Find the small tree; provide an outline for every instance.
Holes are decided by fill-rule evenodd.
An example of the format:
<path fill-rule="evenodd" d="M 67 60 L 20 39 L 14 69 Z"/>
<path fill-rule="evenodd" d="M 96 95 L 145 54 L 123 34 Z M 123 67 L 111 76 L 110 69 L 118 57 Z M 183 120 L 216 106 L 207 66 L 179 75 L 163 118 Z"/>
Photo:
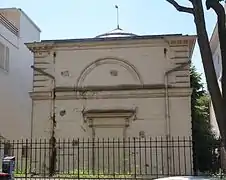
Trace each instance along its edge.
<path fill-rule="evenodd" d="M 217 147 L 217 141 L 213 132 L 212 132 L 210 123 L 209 118 L 209 104 L 210 100 L 209 96 L 205 90 L 204 89 L 202 81 L 201 76 L 196 70 L 194 66 L 192 66 L 191 69 L 191 86 L 193 90 L 191 101 L 192 121 L 192 133 L 193 137 L 194 145 L 195 164 L 195 170 L 198 170 L 202 172 L 211 171 L 216 171 L 213 166 L 213 162 L 215 154 L 213 150 Z"/>

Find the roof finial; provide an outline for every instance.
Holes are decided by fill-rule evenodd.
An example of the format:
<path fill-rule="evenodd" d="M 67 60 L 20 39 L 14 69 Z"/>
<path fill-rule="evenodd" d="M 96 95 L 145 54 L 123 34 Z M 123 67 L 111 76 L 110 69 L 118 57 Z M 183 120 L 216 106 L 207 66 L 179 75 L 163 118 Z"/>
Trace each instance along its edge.
<path fill-rule="evenodd" d="M 119 15 L 118 6 L 116 4 L 115 7 L 117 11 L 117 29 L 120 29 L 119 24 Z"/>

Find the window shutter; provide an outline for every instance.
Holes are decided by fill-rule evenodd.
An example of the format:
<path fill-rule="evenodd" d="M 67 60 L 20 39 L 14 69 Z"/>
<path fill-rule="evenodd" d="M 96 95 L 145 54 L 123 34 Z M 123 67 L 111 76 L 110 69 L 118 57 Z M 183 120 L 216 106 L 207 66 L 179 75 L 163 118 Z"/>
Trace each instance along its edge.
<path fill-rule="evenodd" d="M 6 50 L 5 53 L 5 70 L 8 71 L 9 71 L 9 47 L 6 47 L 5 50 Z"/>

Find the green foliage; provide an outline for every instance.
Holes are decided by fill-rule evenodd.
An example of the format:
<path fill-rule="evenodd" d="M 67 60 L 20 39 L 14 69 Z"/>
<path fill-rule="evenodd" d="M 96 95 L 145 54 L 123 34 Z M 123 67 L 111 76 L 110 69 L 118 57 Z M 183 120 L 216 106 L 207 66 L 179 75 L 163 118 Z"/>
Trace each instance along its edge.
<path fill-rule="evenodd" d="M 217 141 L 215 136 L 211 130 L 211 127 L 209 117 L 209 106 L 210 98 L 206 91 L 204 89 L 203 82 L 202 84 L 201 74 L 199 74 L 196 70 L 194 66 L 192 66 L 191 69 L 191 75 L 190 73 L 191 81 L 191 86 L 193 90 L 191 101 L 192 119 L 193 127 L 192 131 L 193 137 L 194 143 L 195 141 L 194 147 L 196 155 L 196 164 L 199 171 L 204 172 L 208 171 L 209 172 L 213 170 L 213 150 L 217 145 L 218 141 Z"/>
<path fill-rule="evenodd" d="M 92 178 L 94 179 L 99 178 L 97 179 L 106 178 L 132 178 L 132 175 L 128 173 L 122 174 L 118 174 L 116 173 L 113 175 L 104 173 L 100 171 L 92 172 L 84 170 L 85 171 L 79 170 L 81 171 L 76 170 L 69 172 L 61 173 L 55 176 L 58 177 L 62 177 L 79 178 Z"/>

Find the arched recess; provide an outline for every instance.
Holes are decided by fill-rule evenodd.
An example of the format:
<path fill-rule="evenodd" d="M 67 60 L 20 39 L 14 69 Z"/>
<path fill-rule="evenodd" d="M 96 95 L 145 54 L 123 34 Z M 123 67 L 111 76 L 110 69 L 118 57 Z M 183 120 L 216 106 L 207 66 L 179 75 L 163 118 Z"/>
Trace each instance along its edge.
<path fill-rule="evenodd" d="M 134 65 L 133 65 L 127 61 L 119 58 L 113 57 L 104 57 L 106 58 L 101 58 L 94 61 L 89 64 L 83 69 L 78 78 L 76 83 L 76 87 L 82 87 L 83 83 L 86 78 L 95 68 L 104 64 L 117 64 L 121 66 L 127 70 L 129 73 L 130 71 L 131 76 L 138 81 L 139 81 L 139 84 L 143 85 L 143 81 L 140 74 Z"/>

